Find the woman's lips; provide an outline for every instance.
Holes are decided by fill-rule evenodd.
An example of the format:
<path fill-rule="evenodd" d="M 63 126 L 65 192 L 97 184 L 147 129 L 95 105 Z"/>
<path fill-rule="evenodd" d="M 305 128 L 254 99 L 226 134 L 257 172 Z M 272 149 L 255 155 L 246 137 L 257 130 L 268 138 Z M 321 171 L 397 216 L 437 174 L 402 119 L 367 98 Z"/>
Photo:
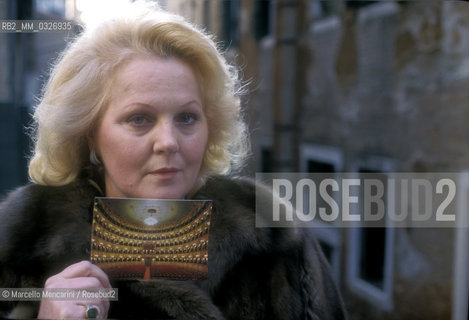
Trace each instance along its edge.
<path fill-rule="evenodd" d="M 180 170 L 176 168 L 160 168 L 160 169 L 150 172 L 150 174 L 159 178 L 160 179 L 165 180 L 169 180 L 173 178 Z"/>

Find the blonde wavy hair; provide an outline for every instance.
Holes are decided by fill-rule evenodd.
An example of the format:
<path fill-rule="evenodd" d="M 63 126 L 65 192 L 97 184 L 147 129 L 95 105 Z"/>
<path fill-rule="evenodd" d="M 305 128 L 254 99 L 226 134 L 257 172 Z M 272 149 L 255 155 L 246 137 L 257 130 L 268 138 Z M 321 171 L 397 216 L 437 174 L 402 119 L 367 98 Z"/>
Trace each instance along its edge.
<path fill-rule="evenodd" d="M 112 80 L 118 68 L 136 56 L 146 55 L 164 57 L 177 57 L 190 65 L 195 73 L 200 86 L 204 112 L 208 120 L 209 134 L 208 141 L 197 184 L 199 187 L 207 177 L 216 174 L 229 174 L 241 168 L 248 153 L 249 145 L 247 129 L 241 114 L 240 98 L 241 88 L 236 68 L 228 64 L 210 36 L 181 17 L 162 10 L 155 4 L 144 2 L 130 4 L 124 15 L 110 18 L 94 27 L 86 29 L 65 49 L 52 69 L 49 80 L 44 88 L 41 100 L 34 113 L 35 126 L 34 135 L 35 149 L 29 164 L 29 175 L 35 183 L 45 185 L 64 185 L 74 181 L 84 168 L 90 167 L 88 137 L 95 130 L 101 116 L 110 100 Z"/>

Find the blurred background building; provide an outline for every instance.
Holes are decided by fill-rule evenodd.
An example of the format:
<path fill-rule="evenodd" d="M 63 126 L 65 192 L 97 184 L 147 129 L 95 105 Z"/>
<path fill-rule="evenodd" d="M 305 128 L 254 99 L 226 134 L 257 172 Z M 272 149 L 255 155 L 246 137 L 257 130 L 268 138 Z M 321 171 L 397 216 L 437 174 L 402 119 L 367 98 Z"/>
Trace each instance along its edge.
<path fill-rule="evenodd" d="M 28 180 L 26 168 L 30 152 L 31 144 L 27 134 L 27 127 L 30 122 L 32 109 L 40 92 L 41 88 L 47 77 L 49 69 L 60 51 L 64 49 L 68 38 L 77 32 L 79 28 L 75 28 L 70 32 L 40 32 L 36 33 L 28 32 L 15 33 L 0 32 L 0 176 L 0 193 L 2 194 L 16 186 L 26 183 Z M 72 19 L 75 15 L 73 7 L 73 2 L 60 0 L 35 1 L 31 0 L 20 1 L 12 0 L 0 0 L 0 22 L 7 20 L 57 20 Z"/>
<path fill-rule="evenodd" d="M 469 169 L 469 3 L 461 1 L 227 0 L 160 0 L 161 5 L 190 19 L 215 35 L 229 58 L 241 67 L 249 92 L 244 101 L 252 135 L 253 155 L 245 174 L 259 172 L 463 172 Z M 321 229 L 315 230 L 345 298 L 351 319 L 467 319 L 468 287 L 468 257 L 469 239 L 466 228 L 445 229 L 357 228 L 353 229 Z M 27 181 L 26 167 L 30 144 L 24 129 L 52 60 L 65 45 L 68 33 L 0 33 L 0 190 L 2 194 Z M 103 15 L 110 5 L 97 7 L 105 1 L 55 0 L 19 1 L 0 0 L 0 19 L 80 19 L 85 9 Z"/>

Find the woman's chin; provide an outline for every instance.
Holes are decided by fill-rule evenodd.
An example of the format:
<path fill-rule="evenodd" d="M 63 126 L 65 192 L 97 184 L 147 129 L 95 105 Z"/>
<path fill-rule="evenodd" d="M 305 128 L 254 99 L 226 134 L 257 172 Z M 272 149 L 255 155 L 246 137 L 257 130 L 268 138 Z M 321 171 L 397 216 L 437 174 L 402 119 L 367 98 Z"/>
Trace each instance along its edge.
<path fill-rule="evenodd" d="M 181 191 L 179 190 L 160 190 L 162 191 L 154 192 L 146 192 L 142 194 L 139 196 L 133 197 L 136 198 L 159 199 L 182 199 L 185 197 Z"/>

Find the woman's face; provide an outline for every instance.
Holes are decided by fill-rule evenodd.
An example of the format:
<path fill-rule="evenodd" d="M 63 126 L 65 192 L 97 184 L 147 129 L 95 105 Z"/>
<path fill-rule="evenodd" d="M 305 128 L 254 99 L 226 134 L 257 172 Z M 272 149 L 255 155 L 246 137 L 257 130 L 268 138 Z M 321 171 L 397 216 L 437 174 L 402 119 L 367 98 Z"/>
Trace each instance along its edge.
<path fill-rule="evenodd" d="M 106 197 L 153 198 L 171 199 L 184 198 L 194 186 L 198 177 L 208 140 L 208 125 L 203 110 L 199 87 L 192 69 L 185 63 L 175 58 L 139 57 L 129 62 L 117 72 L 112 92 L 111 100 L 99 124 L 94 141 L 96 151 L 104 165 L 105 171 Z"/>

